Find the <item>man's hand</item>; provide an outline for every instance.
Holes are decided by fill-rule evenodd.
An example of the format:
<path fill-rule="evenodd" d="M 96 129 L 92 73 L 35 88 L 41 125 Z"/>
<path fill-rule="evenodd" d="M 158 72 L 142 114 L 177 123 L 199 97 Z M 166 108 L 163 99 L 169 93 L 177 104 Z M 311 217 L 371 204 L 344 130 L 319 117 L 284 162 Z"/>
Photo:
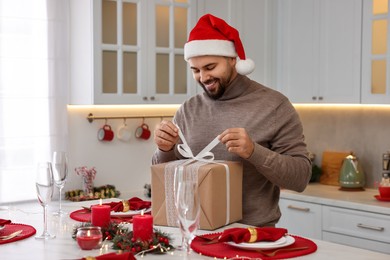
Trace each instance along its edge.
<path fill-rule="evenodd" d="M 229 152 L 236 154 L 245 159 L 249 158 L 252 154 L 254 150 L 254 146 L 253 142 L 249 136 L 244 128 L 231 128 L 224 131 L 224 132 L 219 135 L 219 139 L 226 147 Z"/>
<path fill-rule="evenodd" d="M 163 120 L 160 123 L 157 127 L 154 132 L 154 140 L 159 149 L 163 151 L 170 151 L 174 146 L 177 142 L 179 138 L 178 131 L 177 127 L 170 121 Z"/>

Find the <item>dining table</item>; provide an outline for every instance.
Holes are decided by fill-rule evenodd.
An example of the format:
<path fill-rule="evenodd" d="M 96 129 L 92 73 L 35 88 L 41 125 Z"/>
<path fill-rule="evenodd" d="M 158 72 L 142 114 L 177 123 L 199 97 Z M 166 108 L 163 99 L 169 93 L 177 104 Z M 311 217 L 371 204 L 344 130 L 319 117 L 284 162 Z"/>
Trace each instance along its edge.
<path fill-rule="evenodd" d="M 13 221 L 11 222 L 32 226 L 37 233 L 26 238 L 9 243 L 0 244 L 0 259 L 14 260 L 15 259 L 55 259 L 68 260 L 81 259 L 88 256 L 94 257 L 117 251 L 115 251 L 109 241 L 104 242 L 101 248 L 90 250 L 82 250 L 77 243 L 72 237 L 75 229 L 80 226 L 80 222 L 72 218 L 70 214 L 85 207 L 100 203 L 96 200 L 78 202 L 62 201 L 62 208 L 67 214 L 59 216 L 52 213 L 58 210 L 59 205 L 58 201 L 52 201 L 49 205 L 47 222 L 48 226 L 48 230 L 51 234 L 55 235 L 55 239 L 41 240 L 35 239 L 35 235 L 42 233 L 44 227 L 43 214 L 43 210 L 38 201 L 30 201 L 19 203 L 9 203 L 0 205 L 0 219 L 5 219 Z M 342 259 L 355 259 L 353 260 L 365 259 L 388 260 L 390 256 L 386 254 L 315 239 L 306 238 L 316 244 L 317 248 L 313 253 L 293 258 L 298 259 L 313 259 L 317 260 Z M 171 259 L 193 259 L 198 260 L 216 259 L 216 257 L 207 256 L 193 251 L 188 255 L 185 251 L 177 250 L 171 250 L 163 254 L 153 254 L 135 255 L 136 259 L 154 260 Z M 170 235 L 173 247 L 178 247 L 181 242 L 181 235 L 180 231 L 177 227 L 157 226 L 155 224 L 154 228 Z M 240 223 L 234 223 L 212 231 L 208 230 L 198 230 L 195 235 L 202 235 L 221 232 L 227 228 L 238 227 L 249 227 Z M 252 259 L 262 259 L 262 255 L 259 253 L 258 257 Z M 112 199 L 106 199 L 102 202 L 112 201 Z M 131 228 L 132 223 L 128 223 L 129 227 Z"/>

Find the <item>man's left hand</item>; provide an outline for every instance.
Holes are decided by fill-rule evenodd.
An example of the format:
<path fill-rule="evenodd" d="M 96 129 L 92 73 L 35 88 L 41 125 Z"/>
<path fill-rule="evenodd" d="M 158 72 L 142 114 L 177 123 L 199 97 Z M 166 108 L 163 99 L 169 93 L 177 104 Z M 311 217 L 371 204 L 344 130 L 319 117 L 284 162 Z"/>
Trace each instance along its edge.
<path fill-rule="evenodd" d="M 226 147 L 229 152 L 234 153 L 245 159 L 249 158 L 252 154 L 254 150 L 254 145 L 252 140 L 244 128 L 229 128 L 219 135 L 219 139 Z"/>

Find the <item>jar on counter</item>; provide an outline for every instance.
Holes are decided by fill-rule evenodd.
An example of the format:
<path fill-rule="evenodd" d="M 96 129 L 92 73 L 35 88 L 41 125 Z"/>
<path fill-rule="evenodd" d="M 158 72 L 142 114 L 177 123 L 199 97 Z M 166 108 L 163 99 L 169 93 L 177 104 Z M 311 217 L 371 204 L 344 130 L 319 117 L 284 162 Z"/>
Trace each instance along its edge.
<path fill-rule="evenodd" d="M 87 227 L 81 227 L 77 229 L 76 239 L 78 244 L 81 249 L 86 250 L 90 250 L 100 248 L 100 247 L 102 243 L 102 235 L 101 228 L 99 227 L 93 226 L 89 226 Z"/>

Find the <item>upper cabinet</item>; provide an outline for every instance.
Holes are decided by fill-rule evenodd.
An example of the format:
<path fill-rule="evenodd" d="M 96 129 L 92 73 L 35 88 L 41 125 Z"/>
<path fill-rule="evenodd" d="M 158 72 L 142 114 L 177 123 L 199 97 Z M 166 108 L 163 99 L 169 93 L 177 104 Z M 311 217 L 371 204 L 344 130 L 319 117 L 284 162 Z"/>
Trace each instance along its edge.
<path fill-rule="evenodd" d="M 390 104 L 390 41 L 389 24 L 390 20 L 389 9 L 389 0 L 364 0 L 363 25 L 363 33 L 362 82 L 362 103 Z"/>
<path fill-rule="evenodd" d="M 278 48 L 277 55 L 277 88 L 286 95 L 292 102 L 299 103 L 360 103 L 361 51 L 361 24 L 362 0 L 279 0 L 278 5 L 278 27 L 277 44 Z"/>
<path fill-rule="evenodd" d="M 184 59 L 184 47 L 189 31 L 197 21 L 195 0 L 155 0 L 151 1 L 131 0 L 71 0 L 73 38 L 71 44 L 74 51 L 72 59 L 72 91 L 71 96 L 72 104 L 150 104 L 181 103 L 196 92 L 195 83 Z M 85 75 L 79 71 L 85 71 Z"/>

